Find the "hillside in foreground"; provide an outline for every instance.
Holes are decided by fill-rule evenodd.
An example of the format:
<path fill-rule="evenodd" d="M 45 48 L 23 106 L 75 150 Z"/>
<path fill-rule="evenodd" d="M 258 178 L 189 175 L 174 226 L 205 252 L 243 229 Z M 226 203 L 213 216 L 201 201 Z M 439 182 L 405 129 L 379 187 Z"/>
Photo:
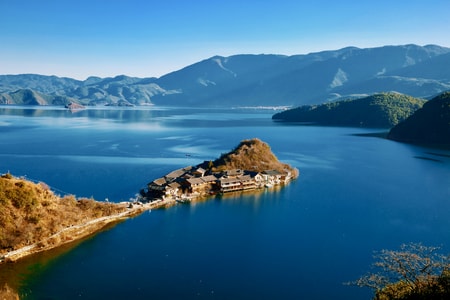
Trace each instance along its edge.
<path fill-rule="evenodd" d="M 450 146 L 450 92 L 446 92 L 429 101 L 420 109 L 408 118 L 390 130 L 388 137 L 390 139 L 403 142 L 435 145 Z"/>
<path fill-rule="evenodd" d="M 0 177 L 0 260 L 15 260 L 6 254 L 18 249 L 29 246 L 36 245 L 35 252 L 49 249 L 79 237 L 78 233 L 83 230 L 79 226 L 95 219 L 116 215 L 127 211 L 127 206 L 123 204 L 100 202 L 89 199 L 77 199 L 73 196 L 60 197 L 54 194 L 45 183 L 35 183 L 22 179 L 14 177 L 9 174 L 5 174 Z M 106 224 L 100 221 L 97 226 L 93 226 L 85 233 L 89 234 Z M 77 229 L 77 233 L 71 232 L 70 228 Z M 17 258 L 22 257 L 18 254 Z"/>
<path fill-rule="evenodd" d="M 414 113 L 417 109 L 421 108 L 426 101 L 397 93 L 380 93 L 368 97 L 357 99 L 329 102 L 318 105 L 306 105 L 296 108 L 275 114 L 271 119 L 279 121 L 296 122 L 310 124 L 333 126 L 375 127 L 384 128 L 390 128 L 402 121 Z"/>

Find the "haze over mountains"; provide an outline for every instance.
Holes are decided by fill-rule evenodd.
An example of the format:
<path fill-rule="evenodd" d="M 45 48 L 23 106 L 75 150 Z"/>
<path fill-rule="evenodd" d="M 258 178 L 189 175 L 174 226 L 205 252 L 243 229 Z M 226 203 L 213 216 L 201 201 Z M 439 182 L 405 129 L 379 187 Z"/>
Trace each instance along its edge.
<path fill-rule="evenodd" d="M 326 101 L 392 91 L 422 98 L 430 98 L 444 91 L 450 90 L 450 48 L 433 45 L 422 46 L 412 45 L 404 45 L 362 49 L 351 47 L 338 50 L 290 56 L 278 55 L 236 55 L 228 57 L 214 56 L 158 78 L 138 78 L 121 75 L 113 78 L 90 77 L 83 81 L 67 78 L 31 74 L 17 75 L 0 75 L 0 104 L 62 105 L 73 102 L 89 105 L 132 105 L 196 106 L 200 107 L 223 106 L 295 106 L 322 103 Z"/>

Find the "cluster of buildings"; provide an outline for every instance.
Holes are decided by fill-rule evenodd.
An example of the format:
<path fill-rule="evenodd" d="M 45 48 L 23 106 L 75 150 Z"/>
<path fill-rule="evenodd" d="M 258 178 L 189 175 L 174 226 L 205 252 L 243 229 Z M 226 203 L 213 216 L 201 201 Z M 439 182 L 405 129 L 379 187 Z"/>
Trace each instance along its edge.
<path fill-rule="evenodd" d="M 288 170 L 281 172 L 274 170 L 268 170 L 261 172 L 256 172 L 236 169 L 213 173 L 206 170 L 199 166 L 195 167 L 190 166 L 173 171 L 170 173 L 149 183 L 147 187 L 147 192 L 141 192 L 142 196 L 148 201 L 163 200 L 174 200 L 182 202 L 209 195 L 221 193 L 250 190 L 266 187 L 270 187 L 287 183 L 293 178 L 293 174 Z"/>

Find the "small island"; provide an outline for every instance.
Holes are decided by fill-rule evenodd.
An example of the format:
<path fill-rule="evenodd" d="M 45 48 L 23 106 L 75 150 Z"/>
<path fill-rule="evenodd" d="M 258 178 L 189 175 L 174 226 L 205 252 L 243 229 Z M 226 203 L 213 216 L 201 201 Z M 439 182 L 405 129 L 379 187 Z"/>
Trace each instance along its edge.
<path fill-rule="evenodd" d="M 230 152 L 222 155 L 214 161 L 207 161 L 195 166 L 189 166 L 173 171 L 162 177 L 154 180 L 148 184 L 147 190 L 141 190 L 140 194 L 142 201 L 151 203 L 156 202 L 172 203 L 177 202 L 187 202 L 223 193 L 247 191 L 283 185 L 298 177 L 299 173 L 297 169 L 283 163 L 279 162 L 275 155 L 271 152 L 269 145 L 256 138 L 243 141 L 234 149 Z"/>

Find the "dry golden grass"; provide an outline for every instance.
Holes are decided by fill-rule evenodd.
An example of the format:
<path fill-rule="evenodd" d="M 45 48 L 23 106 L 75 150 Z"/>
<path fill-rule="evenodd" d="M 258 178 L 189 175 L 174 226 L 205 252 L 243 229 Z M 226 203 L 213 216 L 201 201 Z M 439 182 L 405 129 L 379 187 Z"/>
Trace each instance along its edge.
<path fill-rule="evenodd" d="M 13 177 L 9 173 L 0 177 L 0 254 L 33 244 L 46 239 L 65 228 L 85 223 L 90 220 L 101 217 L 119 213 L 125 210 L 124 206 L 112 203 L 97 202 L 92 199 L 77 199 L 73 196 L 66 196 L 61 198 L 53 193 L 45 183 L 36 183 Z"/>
<path fill-rule="evenodd" d="M 258 139 L 254 138 L 255 139 L 244 140 L 234 149 L 229 153 L 221 155 L 221 157 L 214 161 L 212 171 L 220 171 L 234 169 L 239 169 L 260 172 L 267 170 L 276 170 L 281 172 L 285 172 L 285 170 L 289 170 L 295 174 L 297 174 L 295 169 L 288 165 L 280 162 L 272 152 L 270 146 Z"/>
<path fill-rule="evenodd" d="M 19 300 L 19 295 L 6 284 L 4 286 L 0 288 L 0 300 Z"/>

